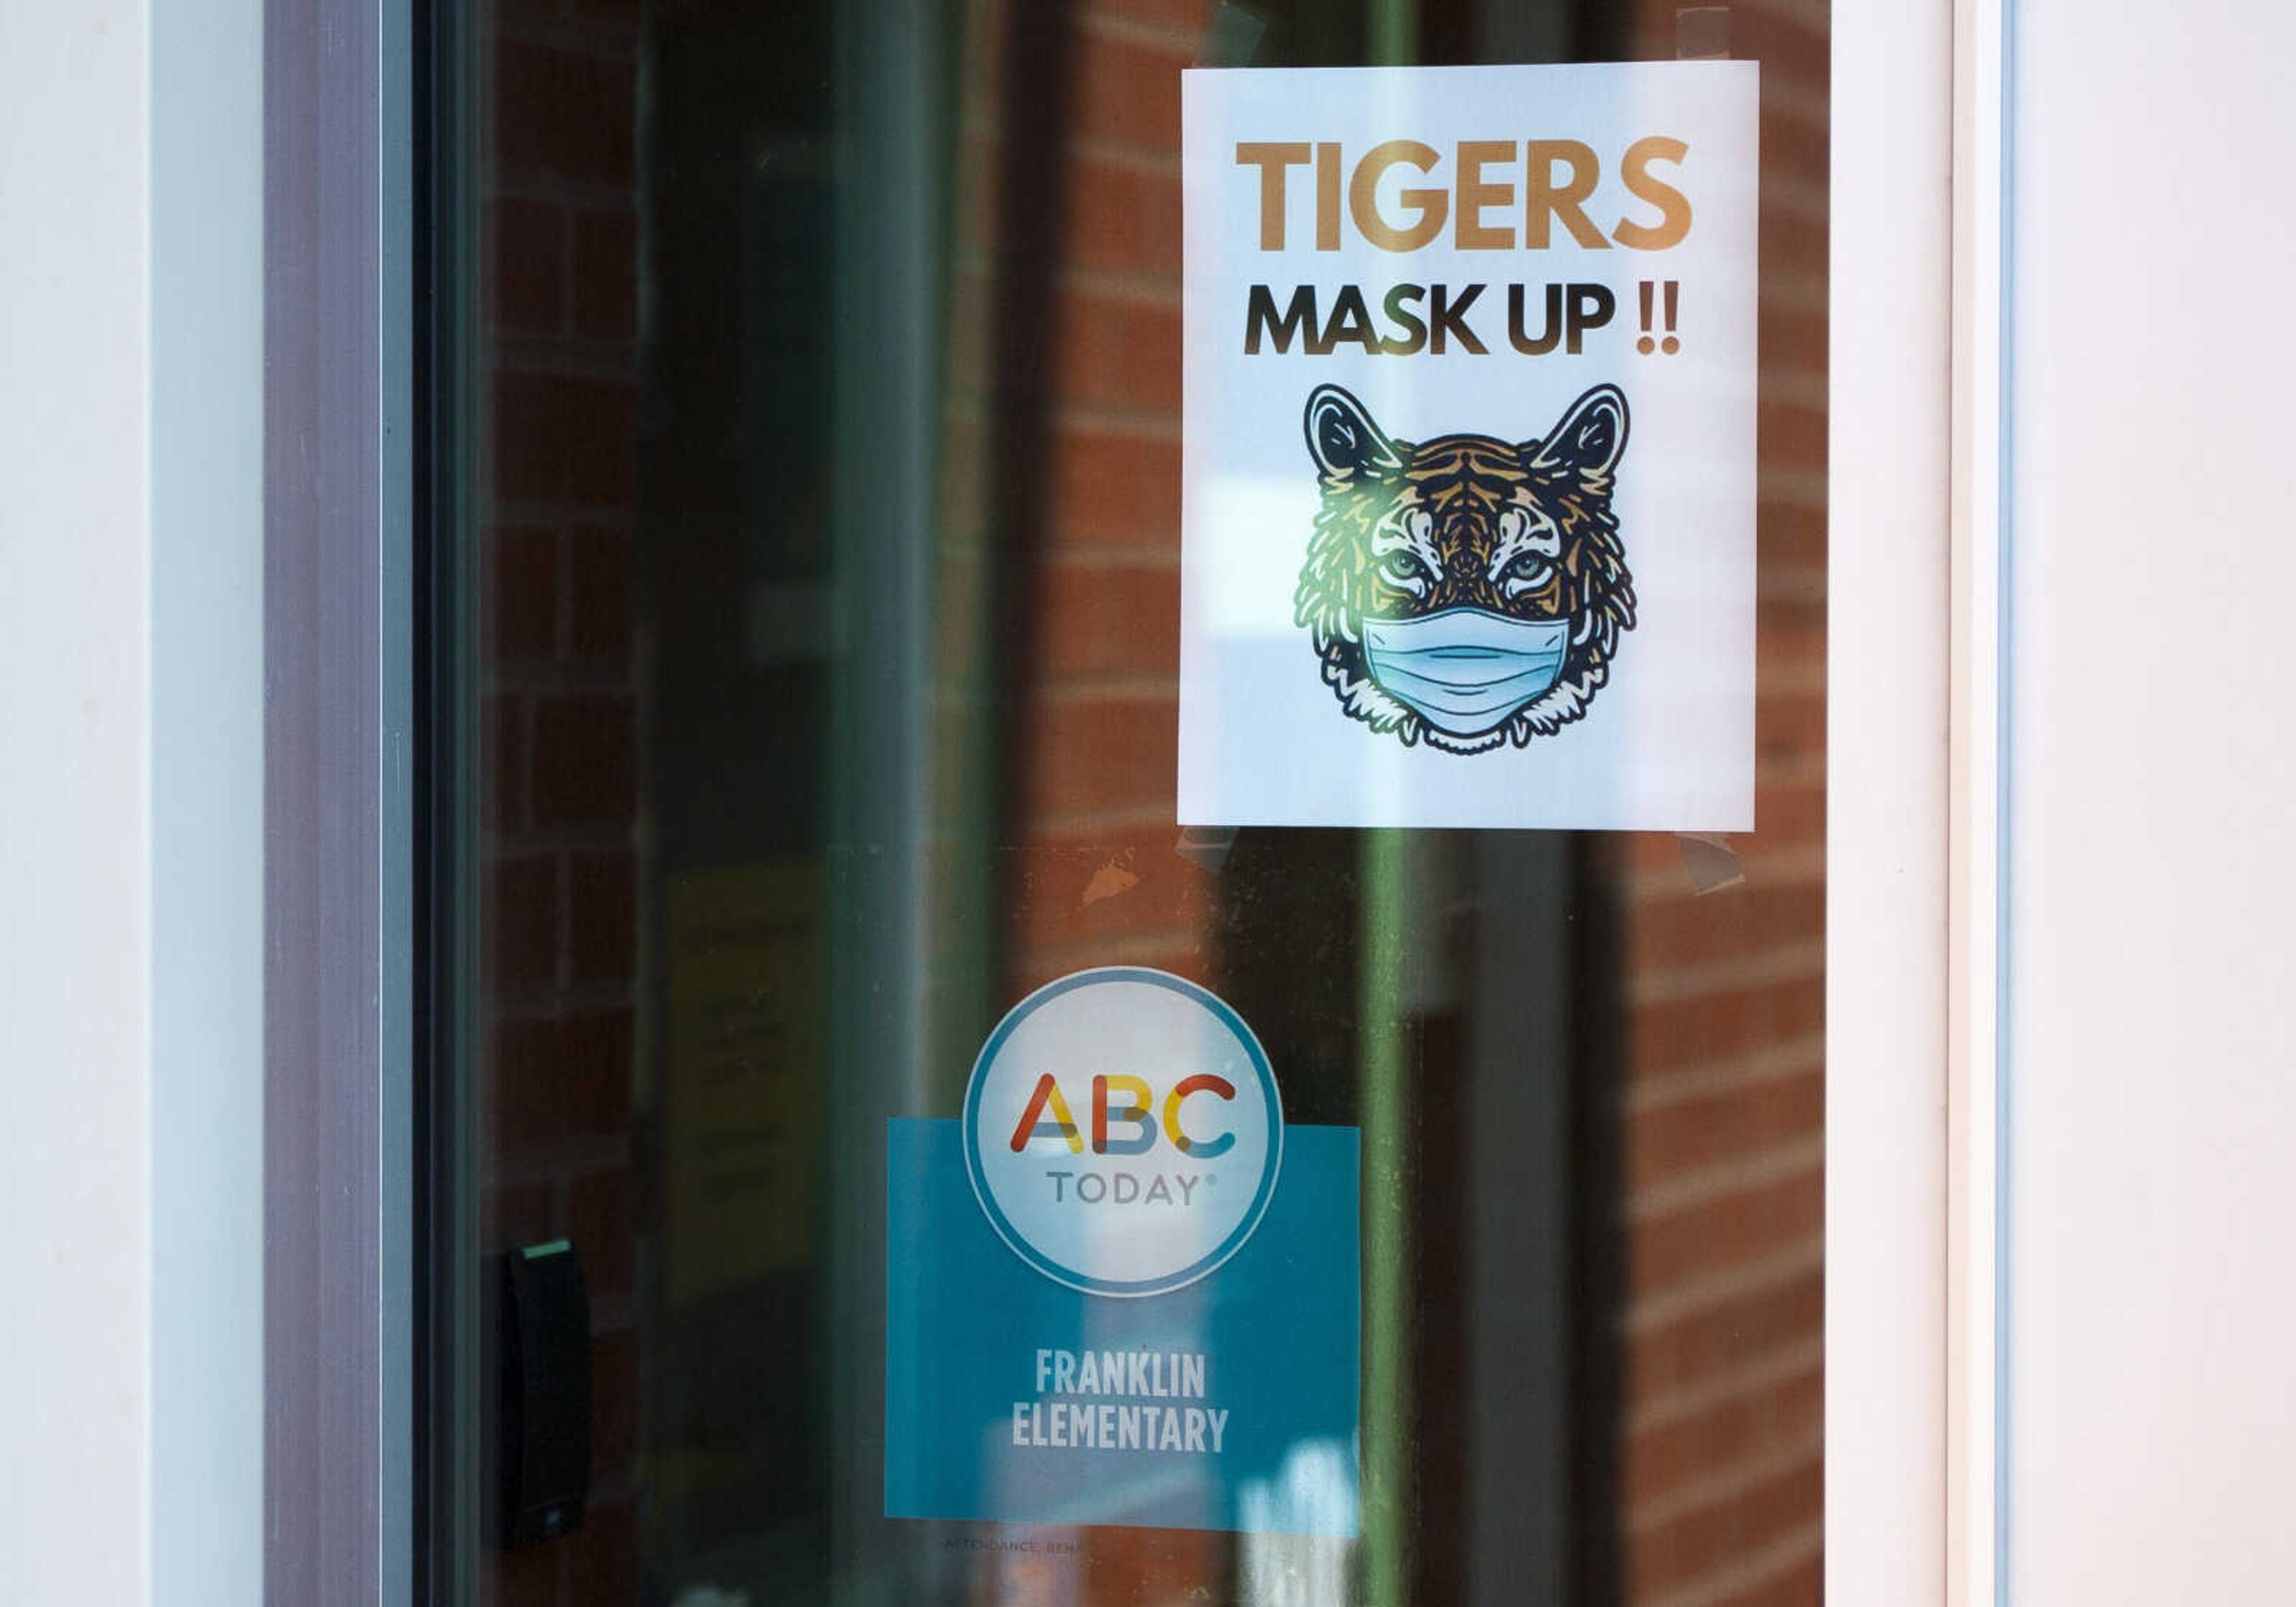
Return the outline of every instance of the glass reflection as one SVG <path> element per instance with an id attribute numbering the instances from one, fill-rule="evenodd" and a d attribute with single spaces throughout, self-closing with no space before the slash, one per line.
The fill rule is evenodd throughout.
<path id="1" fill-rule="evenodd" d="M 489 0 L 487 191 L 488 1249 L 570 1235 L 592 1275 L 598 1421 L 588 1521 L 569 1541 L 488 1554 L 483 1594 L 500 1602 L 1781 1602 L 1817 1600 L 1821 1431 L 1825 46 L 1824 13 L 1785 0 L 1743 5 L 962 1 L 947 5 Z M 1615 59 L 1718 49 L 1765 61 L 1759 831 L 1722 849 L 1660 838 L 1175 827 L 1179 447 L 1178 70 L 1192 63 Z M 955 1116 L 975 1052 L 1003 1012 L 1044 981 L 1101 964 L 1152 965 L 1210 987 L 1249 1021 L 1278 1070 L 1287 1123 L 1361 1130 L 1361 1440 L 1302 1439 L 1241 1498 L 1269 1531 L 1360 1529 L 1360 1541 L 1139 1527 L 894 1522 L 884 1512 L 889 1121 Z"/>

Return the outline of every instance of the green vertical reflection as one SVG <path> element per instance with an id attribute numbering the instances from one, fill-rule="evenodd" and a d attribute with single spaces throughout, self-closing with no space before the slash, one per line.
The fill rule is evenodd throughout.
<path id="1" fill-rule="evenodd" d="M 1409 1244 L 1413 1186 L 1408 1146 L 1401 976 L 1404 914 L 1408 891 L 1401 832 L 1383 830 L 1364 832 L 1360 876 L 1358 1006 L 1365 1238 L 1364 1599 L 1378 1604 L 1408 1601 L 1410 1371 L 1412 1299 Z M 1417 0 L 1368 0 L 1368 55 L 1371 65 L 1408 65 L 1416 58 Z"/>
<path id="2" fill-rule="evenodd" d="M 1372 65 L 1410 65 L 1416 59 L 1418 7 L 1417 0 L 1370 0 L 1368 11 L 1368 60 Z"/>
<path id="3" fill-rule="evenodd" d="M 1365 1600 L 1383 1604 L 1408 1600 L 1406 1562 L 1410 1402 L 1411 1284 L 1409 1242 L 1413 1182 L 1409 1160 L 1401 978 L 1406 865 L 1401 832 L 1376 830 L 1363 834 L 1359 875 L 1358 993 L 1365 1270 L 1364 1552 Z"/>

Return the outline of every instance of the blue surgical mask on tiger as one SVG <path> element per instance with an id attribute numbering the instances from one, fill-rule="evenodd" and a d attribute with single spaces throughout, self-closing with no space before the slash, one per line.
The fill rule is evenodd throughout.
<path id="1" fill-rule="evenodd" d="M 1361 626 L 1366 660 L 1373 680 L 1437 729 L 1460 738 L 1480 735 L 1499 726 L 1518 709 L 1551 689 L 1558 678 L 1567 652 L 1570 622 L 1516 620 L 1480 609 L 1460 607 L 1404 620 L 1365 617 Z"/>

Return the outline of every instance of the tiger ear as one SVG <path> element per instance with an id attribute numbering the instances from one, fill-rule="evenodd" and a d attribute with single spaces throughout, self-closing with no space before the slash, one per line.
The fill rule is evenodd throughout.
<path id="1" fill-rule="evenodd" d="M 1340 386 L 1326 384 L 1318 387 L 1308 398 L 1303 424 L 1310 453 L 1323 474 L 1332 480 L 1346 480 L 1367 471 L 1398 471 L 1402 466 L 1400 455 L 1358 400 Z"/>
<path id="2" fill-rule="evenodd" d="M 1563 470 L 1587 480 L 1605 480 L 1623 455 L 1629 430 L 1627 400 L 1616 386 L 1605 384 L 1590 389 L 1576 401 L 1543 440 L 1527 444 L 1525 452 L 1536 467 Z"/>

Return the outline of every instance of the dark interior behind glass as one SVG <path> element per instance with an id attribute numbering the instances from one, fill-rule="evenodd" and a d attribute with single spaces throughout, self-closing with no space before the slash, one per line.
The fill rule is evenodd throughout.
<path id="1" fill-rule="evenodd" d="M 1635 0 L 1214 4 L 1201 1 L 481 0 L 445 12 L 430 71 L 468 47 L 468 139 L 433 152 L 472 202 L 462 269 L 477 320 L 465 362 L 431 382 L 468 415 L 462 521 L 439 534 L 478 574 L 471 669 L 434 688 L 443 720 L 475 729 L 477 762 L 459 799 L 480 976 L 431 1074 L 443 1119 L 475 1136 L 470 1168 L 437 1168 L 430 1296 L 446 1334 L 429 1430 L 480 1467 L 478 1494 L 433 1483 L 425 1510 L 448 1599 L 520 1603 L 1362 1602 L 1784 1603 L 1820 1598 L 1827 12 L 1807 0 L 1685 6 Z M 1758 831 L 1726 842 L 1604 833 L 1181 829 L 1175 824 L 1180 447 L 1179 70 L 1192 65 L 1669 60 L 1682 54 L 1762 61 Z M 1014 1001 L 1054 976 L 1111 963 L 1154 965 L 1210 986 L 1250 1021 L 1281 1072 L 1287 1119 L 1362 1128 L 1364 1537 L 1350 1546 L 1191 1531 L 912 1523 L 882 1518 L 886 1120 L 954 1114 L 981 1038 Z M 580 1253 L 593 1340 L 592 1472 L 581 1527 L 541 1545 L 500 1545 L 490 1269 L 502 1251 L 566 1241 Z"/>

